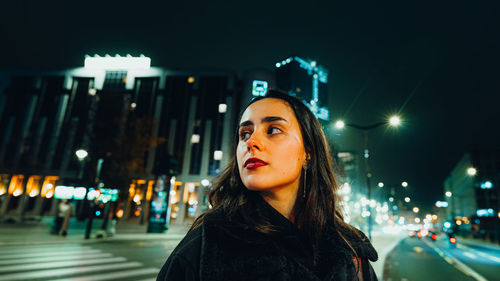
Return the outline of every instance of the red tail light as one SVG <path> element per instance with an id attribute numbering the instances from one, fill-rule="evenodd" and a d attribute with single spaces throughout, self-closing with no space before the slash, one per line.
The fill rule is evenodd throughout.
<path id="1" fill-rule="evenodd" d="M 448 240 L 453 244 L 457 243 L 456 242 L 456 238 L 452 237 Z"/>
<path id="2" fill-rule="evenodd" d="M 422 236 L 421 232 L 418 232 L 417 235 L 420 239 Z"/>
<path id="3" fill-rule="evenodd" d="M 433 240 L 436 240 L 437 237 L 436 234 L 432 234 L 431 237 Z"/>

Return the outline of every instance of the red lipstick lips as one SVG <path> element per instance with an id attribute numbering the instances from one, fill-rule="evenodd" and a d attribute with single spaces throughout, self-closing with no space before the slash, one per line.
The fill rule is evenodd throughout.
<path id="1" fill-rule="evenodd" d="M 262 160 L 258 158 L 252 157 L 245 161 L 244 166 L 245 168 L 250 169 L 255 169 L 259 167 L 267 165 L 267 163 Z"/>

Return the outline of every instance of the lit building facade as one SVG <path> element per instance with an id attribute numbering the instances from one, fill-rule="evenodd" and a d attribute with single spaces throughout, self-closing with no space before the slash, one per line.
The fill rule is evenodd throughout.
<path id="1" fill-rule="evenodd" d="M 307 60 L 296 56 L 292 56 L 275 64 L 276 82 L 277 88 L 286 91 L 289 95 L 296 96 L 302 99 L 320 121 L 329 121 L 328 98 L 328 90 L 327 86 L 328 82 L 328 71 L 313 60 Z"/>
<path id="2" fill-rule="evenodd" d="M 139 217 L 143 221 L 147 216 L 157 173 L 173 174 L 171 191 L 168 198 L 171 203 L 171 218 L 181 223 L 201 212 L 206 200 L 206 191 L 213 179 L 227 163 L 237 108 L 237 77 L 233 71 L 183 71 L 151 66 L 151 60 L 146 57 L 95 56 L 86 58 L 84 67 L 54 71 L 1 73 L 3 94 L 0 109 L 0 212 L 1 217 L 37 217 L 54 214 L 57 200 L 53 200 L 57 186 L 75 186 L 118 188 L 122 191 L 119 214 L 125 218 Z M 131 167 L 133 181 L 125 183 L 126 187 L 116 186 L 118 181 L 111 176 L 123 172 L 124 166 Z M 89 155 L 80 159 L 74 153 L 82 148 Z M 120 154 L 136 160 L 120 159 Z"/>
<path id="3" fill-rule="evenodd" d="M 500 241 L 500 194 L 499 190 L 500 178 L 500 150 L 476 150 L 465 154 L 455 166 L 444 182 L 444 197 L 447 202 L 446 213 L 448 220 L 456 224 L 459 229 L 468 232 L 475 236 Z"/>

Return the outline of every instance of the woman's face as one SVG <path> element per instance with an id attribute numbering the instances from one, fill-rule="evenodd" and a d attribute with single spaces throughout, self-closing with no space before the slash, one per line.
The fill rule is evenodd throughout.
<path id="1" fill-rule="evenodd" d="M 300 181 L 301 170 L 306 158 L 302 135 L 297 119 L 293 111 L 286 101 L 274 98 L 265 98 L 250 105 L 244 112 L 240 121 L 239 132 L 239 142 L 237 148 L 237 162 L 242 182 L 249 190 L 259 191 L 274 192 L 284 189 L 292 189 L 288 191 L 296 192 Z"/>

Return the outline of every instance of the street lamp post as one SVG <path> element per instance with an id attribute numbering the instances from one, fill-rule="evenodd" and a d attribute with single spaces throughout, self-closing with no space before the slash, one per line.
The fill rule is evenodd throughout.
<path id="1" fill-rule="evenodd" d="M 350 123 L 346 123 L 341 120 L 336 121 L 335 125 L 337 129 L 342 129 L 347 126 L 348 127 L 354 128 L 362 131 L 364 136 L 364 158 L 366 173 L 367 194 L 369 202 L 371 201 L 371 178 L 372 176 L 369 163 L 369 137 L 368 132 L 388 123 L 391 126 L 396 127 L 400 125 L 401 121 L 398 116 L 393 116 L 389 118 L 389 122 L 379 122 L 368 125 L 361 125 Z M 371 234 L 372 230 L 372 217 L 371 219 L 372 212 L 370 204 L 368 204 L 367 207 L 369 215 L 367 216 L 368 224 L 368 236 L 371 241 L 372 238 Z"/>
<path id="2" fill-rule="evenodd" d="M 75 153 L 80 163 L 80 166 L 78 176 L 78 178 L 80 181 L 83 177 L 84 165 L 84 161 L 87 156 L 88 156 L 88 152 L 87 151 L 83 149 L 80 149 L 75 152 Z"/>

